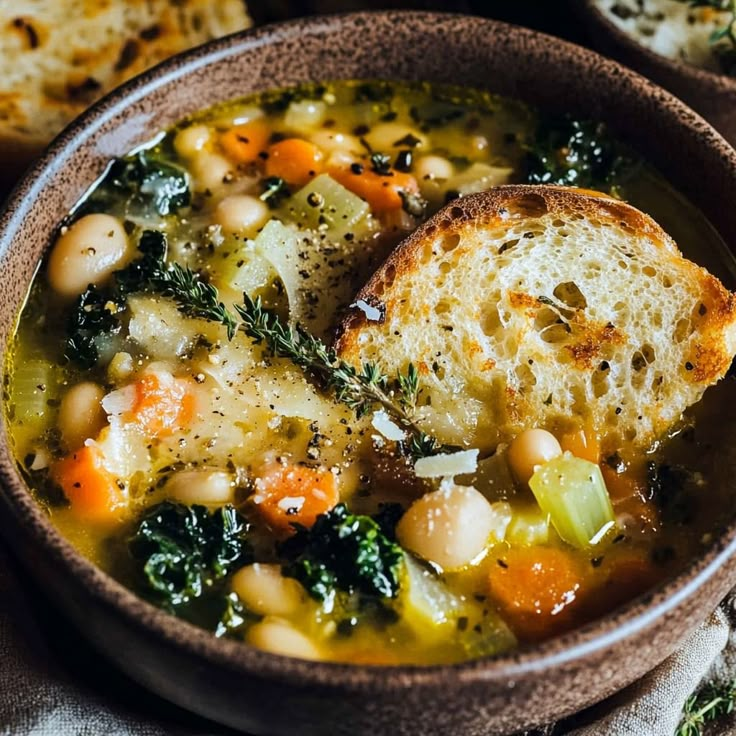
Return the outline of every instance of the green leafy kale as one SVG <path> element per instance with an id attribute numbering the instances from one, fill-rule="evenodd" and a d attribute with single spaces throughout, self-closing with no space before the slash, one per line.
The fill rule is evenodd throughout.
<path id="1" fill-rule="evenodd" d="M 98 290 L 94 285 L 90 285 L 87 290 L 78 297 L 67 319 L 67 335 L 64 352 L 66 358 L 75 362 L 84 368 L 89 369 L 95 365 L 99 356 L 95 338 L 100 334 L 117 332 L 120 327 L 116 315 L 120 308 L 120 303 L 107 292 Z"/>
<path id="2" fill-rule="evenodd" d="M 247 539 L 249 525 L 233 506 L 224 506 L 211 513 L 203 506 L 191 506 L 165 501 L 145 511 L 129 546 L 133 558 L 141 564 L 145 583 L 153 597 L 168 607 L 175 607 L 200 597 L 204 591 L 235 568 L 251 561 L 252 551 Z"/>
<path id="3" fill-rule="evenodd" d="M 339 504 L 326 514 L 320 515 L 311 530 L 296 525 L 296 533 L 281 546 L 281 552 L 290 562 L 283 566 L 283 573 L 298 580 L 314 599 L 322 601 L 330 600 L 339 592 L 364 596 L 370 598 L 395 598 L 399 590 L 399 578 L 403 556 L 401 548 L 384 534 L 376 521 L 368 516 L 350 514 L 345 504 Z"/>
<path id="4" fill-rule="evenodd" d="M 647 474 L 649 497 L 659 509 L 665 522 L 672 524 L 686 524 L 692 521 L 697 509 L 695 489 L 699 479 L 698 474 L 682 466 L 648 462 L 647 467 Z"/>
<path id="5" fill-rule="evenodd" d="M 633 166 L 633 161 L 623 148 L 613 140 L 604 124 L 573 119 L 570 115 L 544 119 L 538 126 L 534 139 L 528 147 L 525 163 L 525 182 L 532 184 L 548 184 L 570 186 L 602 190 L 609 192 L 618 184 Z"/>
<path id="6" fill-rule="evenodd" d="M 74 213 L 75 217 L 94 212 L 109 211 L 111 205 L 117 203 L 122 199 L 126 201 L 128 210 L 134 213 L 145 213 L 154 212 L 163 217 L 174 213 L 190 204 L 191 198 L 188 176 L 184 169 L 161 159 L 152 151 L 142 151 L 127 157 L 113 160 L 103 178 Z"/>
<path id="7" fill-rule="evenodd" d="M 262 617 L 252 612 L 245 606 L 236 593 L 232 592 L 224 596 L 222 603 L 222 612 L 218 621 L 215 627 L 215 637 L 232 637 L 237 635 L 244 631 L 247 626 L 260 620 Z"/>
<path id="8" fill-rule="evenodd" d="M 102 291 L 91 285 L 76 301 L 67 320 L 67 333 L 64 354 L 67 359 L 85 368 L 92 368 L 96 363 L 99 356 L 96 340 L 101 334 L 113 334 L 121 328 L 118 314 L 124 311 L 127 295 L 138 292 L 153 292 L 173 299 L 179 311 L 189 317 L 206 319 L 226 325 L 229 339 L 234 336 L 236 328 L 235 318 L 219 300 L 216 288 L 205 282 L 193 270 L 176 263 L 169 266 L 166 262 L 167 244 L 165 235 L 159 231 L 146 230 L 141 235 L 138 246 L 141 256 L 113 274 L 112 285 Z"/>

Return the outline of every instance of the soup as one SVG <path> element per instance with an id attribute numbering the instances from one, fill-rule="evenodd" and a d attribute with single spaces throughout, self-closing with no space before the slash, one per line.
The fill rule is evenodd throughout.
<path id="1" fill-rule="evenodd" d="M 428 85 L 354 81 L 284 90 L 230 102 L 191 117 L 112 165 L 67 218 L 33 284 L 8 355 L 6 414 L 20 468 L 56 526 L 89 559 L 144 597 L 185 620 L 276 653 L 308 658 L 377 664 L 454 662 L 501 652 L 552 636 L 600 616 L 681 569 L 708 544 L 731 500 L 719 475 L 718 443 L 732 430 L 727 410 L 735 388 L 729 379 L 710 391 L 664 439 L 635 456 L 601 449 L 594 426 L 557 433 L 530 427 L 508 447 L 443 447 L 442 427 L 424 426 L 407 442 L 391 417 L 409 415 L 423 399 L 421 373 L 411 364 L 398 376 L 383 376 L 380 365 L 350 366 L 330 348 L 336 327 L 358 291 L 398 242 L 447 202 L 502 183 L 529 182 L 580 186 L 614 193 L 653 215 L 688 254 L 726 279 L 731 267 L 722 244 L 703 216 L 632 152 L 613 140 L 603 125 L 566 117 L 548 118 L 517 102 L 478 91 Z M 549 511 L 533 492 L 534 477 L 557 461 L 594 475 L 595 533 Z M 437 511 L 461 527 L 454 540 L 440 540 L 437 555 L 424 544 L 429 534 L 416 517 L 439 493 L 453 499 Z M 455 455 L 455 469 L 417 471 L 436 455 Z M 468 450 L 481 451 L 476 462 L 466 463 Z M 375 305 L 356 303 L 370 317 Z"/>

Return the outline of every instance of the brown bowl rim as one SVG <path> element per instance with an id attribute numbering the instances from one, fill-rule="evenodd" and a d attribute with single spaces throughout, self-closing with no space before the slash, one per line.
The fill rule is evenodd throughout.
<path id="1" fill-rule="evenodd" d="M 713 71 L 667 57 L 652 50 L 635 40 L 611 21 L 601 9 L 595 5 L 595 0 L 579 0 L 581 4 L 581 11 L 594 23 L 603 30 L 619 45 L 638 55 L 652 64 L 689 78 L 692 80 L 725 89 L 736 91 L 736 79 L 726 74 Z"/>
<path id="2" fill-rule="evenodd" d="M 29 491 L 17 467 L 11 468 L 0 463 L 0 485 L 8 498 L 11 512 L 23 531 L 30 534 L 53 568 L 74 574 L 104 608 L 118 614 L 133 627 L 189 654 L 232 671 L 254 676 L 274 678 L 285 684 L 325 686 L 336 692 L 376 692 L 406 688 L 432 688 L 449 678 L 463 684 L 471 682 L 494 682 L 510 688 L 515 680 L 600 653 L 657 622 L 692 596 L 736 554 L 736 519 L 732 520 L 702 556 L 691 561 L 679 575 L 597 620 L 551 640 L 504 654 L 447 665 L 399 665 L 377 666 L 305 660 L 271 654 L 241 642 L 216 638 L 213 634 L 177 618 L 134 594 L 84 557 L 58 532 Z M 736 172 L 736 153 L 703 119 L 675 97 L 620 64 L 569 42 L 528 29 L 481 17 L 422 11 L 368 11 L 297 19 L 239 32 L 213 41 L 165 61 L 106 95 L 59 134 L 16 186 L 0 212 L 0 259 L 7 251 L 19 221 L 30 213 L 53 168 L 76 148 L 83 146 L 85 137 L 153 89 L 220 60 L 238 56 L 239 52 L 268 42 L 270 36 L 293 37 L 332 26 L 338 31 L 341 23 L 381 16 L 407 22 L 420 19 L 439 24 L 450 18 L 469 18 L 485 25 L 490 35 L 501 30 L 527 40 L 540 39 L 618 76 L 626 76 L 654 101 L 666 101 L 685 122 L 713 132 L 708 144 L 730 159 Z M 2 439 L 7 443 L 6 420 L 3 412 Z"/>

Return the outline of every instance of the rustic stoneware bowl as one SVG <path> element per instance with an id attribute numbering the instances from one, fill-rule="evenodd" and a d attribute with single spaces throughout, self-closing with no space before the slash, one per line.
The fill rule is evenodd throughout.
<path id="1" fill-rule="evenodd" d="M 650 50 L 637 42 L 621 30 L 601 12 L 592 0 L 573 0 L 572 4 L 590 34 L 594 47 L 603 53 L 624 63 L 675 94 L 706 118 L 732 145 L 736 145 L 736 78 L 695 67 L 685 63 L 669 59 Z"/>
<path id="2" fill-rule="evenodd" d="M 562 717 L 615 692 L 659 663 L 708 615 L 736 580 L 736 523 L 728 527 L 707 553 L 676 579 L 593 624 L 552 641 L 505 656 L 452 666 L 379 668 L 292 660 L 219 639 L 173 618 L 136 597 L 82 558 L 59 536 L 25 488 L 8 447 L 5 425 L 0 430 L 0 520 L 2 531 L 28 571 L 103 655 L 145 686 L 177 704 L 253 734 L 316 736 L 420 735 L 455 736 L 507 733 Z M 736 241 L 736 154 L 709 125 L 672 96 L 624 68 L 593 53 L 537 33 L 482 19 L 439 14 L 389 12 L 319 18 L 263 28 L 221 40 L 165 63 L 104 99 L 60 136 L 15 191 L 0 219 L 0 339 L 6 344 L 35 269 L 57 223 L 102 171 L 109 158 L 126 152 L 189 113 L 222 100 L 256 90 L 333 78 L 382 78 L 462 83 L 521 98 L 542 108 L 606 120 L 618 134 L 647 157 L 708 215 L 728 243 Z"/>

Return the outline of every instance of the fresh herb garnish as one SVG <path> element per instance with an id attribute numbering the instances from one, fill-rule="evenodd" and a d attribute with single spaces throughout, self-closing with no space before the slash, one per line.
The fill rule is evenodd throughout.
<path id="1" fill-rule="evenodd" d="M 132 214 L 146 214 L 152 211 L 161 216 L 171 215 L 190 204 L 191 198 L 188 176 L 184 169 L 160 158 L 154 151 L 141 151 L 130 156 L 113 160 L 102 180 L 82 203 L 74 213 L 75 218 L 90 213 L 107 211 L 122 199 L 126 201 L 126 211 Z"/>
<path id="2" fill-rule="evenodd" d="M 267 177 L 261 182 L 263 189 L 260 199 L 265 202 L 272 209 L 278 208 L 283 201 L 290 196 L 290 191 L 284 179 L 277 177 Z"/>
<path id="3" fill-rule="evenodd" d="M 301 325 L 285 326 L 274 312 L 263 307 L 260 297 L 253 299 L 245 293 L 243 304 L 235 307 L 243 321 L 243 329 L 257 344 L 264 343 L 275 356 L 287 358 L 315 379 L 323 389 L 332 392 L 336 400 L 349 406 L 359 417 L 379 406 L 411 436 L 405 447 L 416 458 L 437 452 L 441 447 L 436 440 L 428 436 L 417 426 L 407 408 L 414 405 L 418 391 L 418 376 L 413 366 L 408 367 L 407 374 L 397 377 L 396 389 L 392 389 L 388 377 L 384 375 L 376 364 L 366 362 L 360 371 L 339 358 L 334 350 L 307 332 Z"/>
<path id="4" fill-rule="evenodd" d="M 332 600 L 337 592 L 361 595 L 376 598 L 394 598 L 398 594 L 400 582 L 399 577 L 403 555 L 401 548 L 384 534 L 376 521 L 367 516 L 351 514 L 342 502 L 319 517 L 310 529 L 298 526 L 294 535 L 281 546 L 281 552 L 291 561 L 283 567 L 283 573 L 298 580 L 313 598 L 320 601 Z"/>
<path id="5" fill-rule="evenodd" d="M 371 170 L 377 174 L 383 176 L 392 176 L 391 165 L 391 159 L 389 155 L 378 152 L 375 152 L 370 155 L 371 166 Z"/>
<path id="6" fill-rule="evenodd" d="M 147 230 L 141 234 L 138 247 L 141 256 L 113 274 L 112 286 L 103 290 L 98 289 L 92 285 L 76 300 L 67 322 L 67 334 L 64 351 L 65 358 L 88 369 L 94 366 L 99 356 L 96 339 L 103 334 L 113 334 L 121 328 L 118 316 L 125 308 L 127 295 L 138 292 L 153 292 L 172 299 L 179 310 L 188 317 L 204 319 L 222 324 L 226 327 L 229 340 L 234 336 L 237 326 L 235 317 L 218 298 L 218 290 L 189 268 L 176 263 L 167 266 L 166 259 L 167 245 L 165 235 L 159 231 Z"/>
<path id="7" fill-rule="evenodd" d="M 723 683 L 709 683 L 687 699 L 683 709 L 683 716 L 674 736 L 703 736 L 707 724 L 731 714 L 736 706 L 736 679 Z"/>
<path id="8" fill-rule="evenodd" d="M 215 636 L 219 638 L 222 637 L 230 637 L 241 633 L 247 626 L 260 620 L 262 617 L 255 614 L 244 605 L 236 593 L 232 592 L 224 596 L 222 603 L 223 610 L 215 627 Z"/>
<path id="9" fill-rule="evenodd" d="M 677 465 L 659 464 L 649 461 L 647 468 L 648 496 L 661 511 L 663 520 L 671 524 L 683 524 L 691 522 L 697 508 L 694 491 L 699 479 L 698 475 L 685 467 Z"/>
<path id="10" fill-rule="evenodd" d="M 620 145 L 611 138 L 605 124 L 578 120 L 568 116 L 554 118 L 546 118 L 539 124 L 533 142 L 527 146 L 525 179 L 527 183 L 560 185 L 612 191 L 632 168 L 633 161 Z"/>
<path id="11" fill-rule="evenodd" d="M 426 213 L 428 206 L 428 202 L 419 195 L 403 190 L 398 190 L 398 192 L 402 202 L 402 209 L 409 214 L 418 218 L 422 218 Z"/>
<path id="12" fill-rule="evenodd" d="M 238 511 L 228 504 L 210 513 L 205 506 L 191 506 L 165 501 L 146 510 L 129 545 L 133 558 L 141 564 L 146 585 L 153 597 L 169 607 L 181 605 L 201 596 L 203 592 L 238 566 L 245 564 L 251 560 L 251 549 L 247 540 L 248 524 Z"/>

